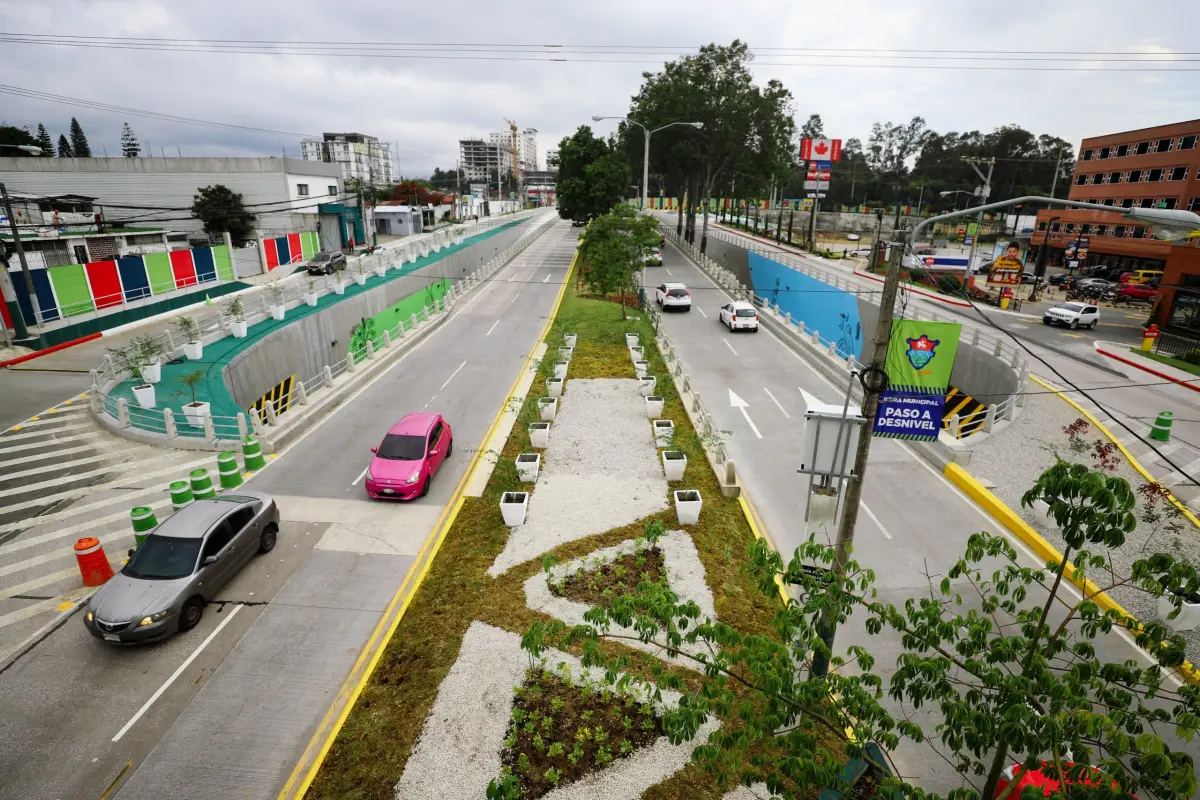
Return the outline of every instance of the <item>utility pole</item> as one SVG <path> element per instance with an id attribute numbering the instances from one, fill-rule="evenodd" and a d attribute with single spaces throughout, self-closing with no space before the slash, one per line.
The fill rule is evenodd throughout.
<path id="1" fill-rule="evenodd" d="M 962 160 L 968 163 L 984 183 L 980 194 L 981 206 L 987 205 L 991 190 L 991 180 L 995 163 L 995 158 L 985 159 L 965 157 Z M 983 213 L 981 209 L 976 216 L 976 233 L 973 239 L 963 280 L 963 286 L 968 285 L 978 247 L 982 227 Z M 977 167 L 976 162 L 988 165 L 988 170 L 986 175 Z"/>
<path id="2" fill-rule="evenodd" d="M 893 233 L 893 249 L 882 291 L 871 360 L 858 375 L 864 390 L 861 414 L 866 421 L 858 438 L 854 464 L 854 477 L 848 480 L 835 545 L 835 553 L 832 568 L 838 580 L 844 579 L 845 568 L 852 546 L 872 439 L 871 426 L 878 411 L 879 393 L 885 386 L 884 371 L 907 234 L 907 230 L 895 229 Z M 828 608 L 822 615 L 819 627 L 822 639 L 831 652 L 836 631 L 836 612 Z M 829 659 L 818 651 L 814 656 L 811 673 L 814 678 L 824 677 L 828 673 Z"/>
<path id="3" fill-rule="evenodd" d="M 24 277 L 28 297 L 33 311 L 35 325 L 39 336 L 44 323 L 39 303 L 21 240 L 14 212 L 5 185 L 0 182 L 0 198 L 3 202 L 3 206 L 8 219 L 13 238 L 14 246 Z"/>
<path id="4" fill-rule="evenodd" d="M 1062 157 L 1064 148 L 1060 148 L 1055 165 L 1053 178 L 1049 196 L 1054 199 L 1055 197 L 1056 188 L 1060 173 Z"/>

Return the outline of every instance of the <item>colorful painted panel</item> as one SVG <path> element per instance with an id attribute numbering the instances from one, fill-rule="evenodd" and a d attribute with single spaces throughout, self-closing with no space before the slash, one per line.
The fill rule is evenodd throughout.
<path id="1" fill-rule="evenodd" d="M 218 280 L 223 281 L 235 280 L 235 277 L 231 255 L 228 247 L 224 245 L 220 245 L 212 248 L 213 256 Z"/>
<path id="2" fill-rule="evenodd" d="M 862 337 L 858 301 L 853 294 L 836 288 L 780 263 L 752 252 L 748 256 L 749 267 L 755 293 L 791 315 L 792 319 L 803 322 L 807 330 L 817 330 L 823 339 L 834 342 L 839 353 L 844 357 L 848 354 L 860 359 L 862 351 Z"/>
<path id="3" fill-rule="evenodd" d="M 302 254 L 305 259 L 311 258 L 319 249 L 318 235 L 314 232 L 304 232 L 300 234 L 301 238 L 301 246 Z"/>
<path id="4" fill-rule="evenodd" d="M 29 271 L 44 322 L 60 319 L 60 314 L 57 303 L 47 272 L 43 269 Z M 26 292 L 19 289 L 16 293 L 23 317 L 31 325 L 35 319 L 32 307 Z M 20 276 L 13 276 L 15 281 L 20 279 Z M 22 279 L 21 288 L 25 287 Z"/>
<path id="5" fill-rule="evenodd" d="M 85 270 L 91 292 L 91 296 L 97 308 L 103 308 L 121 305 L 124 300 L 118 275 L 117 265 L 115 261 L 99 261 L 86 264 Z"/>
<path id="6" fill-rule="evenodd" d="M 84 266 L 80 265 L 65 265 L 51 268 L 49 274 L 54 293 L 58 300 L 60 313 L 68 317 L 93 311 L 94 307 Z M 39 292 L 39 303 L 41 298 Z"/>
<path id="7" fill-rule="evenodd" d="M 297 233 L 288 234 L 288 245 L 290 253 L 290 263 L 298 263 L 303 257 L 302 250 L 301 235 Z"/>
<path id="8" fill-rule="evenodd" d="M 156 295 L 172 291 L 176 288 L 174 274 L 168 253 L 151 253 L 143 256 L 143 260 L 146 268 L 151 294 Z"/>
<path id="9" fill-rule="evenodd" d="M 265 239 L 263 242 L 263 252 L 268 271 L 276 268 L 279 264 L 278 249 L 273 239 Z"/>
<path id="10" fill-rule="evenodd" d="M 211 248 L 193 248 L 192 254 L 196 272 L 197 280 L 202 283 L 216 280 L 217 276 L 216 267 Z"/>
<path id="11" fill-rule="evenodd" d="M 142 257 L 133 256 L 118 259 L 117 264 L 125 299 L 129 301 L 138 300 L 150 296 L 151 292 L 145 265 Z"/>
<path id="12" fill-rule="evenodd" d="M 277 253 L 277 261 L 280 266 L 289 264 L 291 260 L 288 241 L 288 237 L 282 236 L 273 240 L 275 244 Z"/>
<path id="13" fill-rule="evenodd" d="M 176 288 L 180 288 L 195 285 L 197 281 L 195 268 L 190 250 L 176 250 L 169 254 L 170 261 Z"/>

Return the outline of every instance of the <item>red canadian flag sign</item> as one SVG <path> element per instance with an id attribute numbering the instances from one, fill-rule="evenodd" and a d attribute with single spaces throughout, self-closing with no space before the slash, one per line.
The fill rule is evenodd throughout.
<path id="1" fill-rule="evenodd" d="M 804 138 L 801 143 L 800 160 L 836 161 L 840 160 L 842 140 L 838 139 L 812 138 Z"/>

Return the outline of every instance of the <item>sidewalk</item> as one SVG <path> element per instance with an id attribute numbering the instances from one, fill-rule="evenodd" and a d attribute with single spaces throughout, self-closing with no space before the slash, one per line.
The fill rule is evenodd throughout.
<path id="1" fill-rule="evenodd" d="M 1200 392 L 1200 376 L 1144 356 L 1126 344 L 1112 342 L 1098 341 L 1093 343 L 1097 352 L 1116 362 L 1117 369 L 1136 381 L 1146 381 L 1147 374 L 1161 380 L 1167 380 L 1193 391 Z"/>

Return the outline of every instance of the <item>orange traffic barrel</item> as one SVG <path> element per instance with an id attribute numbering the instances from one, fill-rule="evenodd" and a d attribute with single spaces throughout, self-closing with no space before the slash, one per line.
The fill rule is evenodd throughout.
<path id="1" fill-rule="evenodd" d="M 74 546 L 74 550 L 83 580 L 85 586 L 101 586 L 115 574 L 99 540 L 95 536 L 78 539 Z"/>

